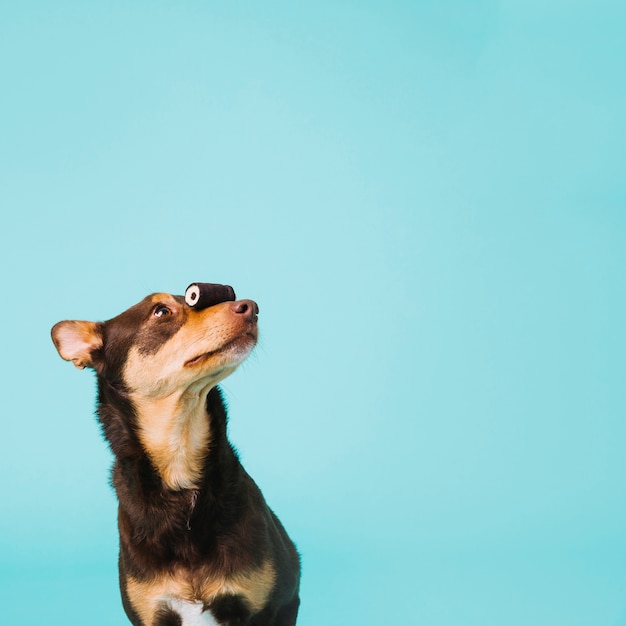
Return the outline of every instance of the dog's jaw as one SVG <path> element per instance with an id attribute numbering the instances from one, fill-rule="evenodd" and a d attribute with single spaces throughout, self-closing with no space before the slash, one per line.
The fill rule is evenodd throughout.
<path id="1" fill-rule="evenodd" d="M 200 354 L 188 360 L 184 364 L 184 368 L 193 367 L 202 364 L 221 353 L 223 359 L 228 359 L 228 363 L 233 369 L 246 359 L 255 345 L 257 340 L 256 326 L 252 329 L 248 329 L 243 332 L 217 349 Z M 213 377 L 219 376 L 228 367 L 222 367 L 212 374 Z"/>

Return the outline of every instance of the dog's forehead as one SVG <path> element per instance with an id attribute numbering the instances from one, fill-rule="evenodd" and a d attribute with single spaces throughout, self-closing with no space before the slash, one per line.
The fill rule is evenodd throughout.
<path id="1" fill-rule="evenodd" d="M 107 323 L 140 323 L 141 320 L 148 317 L 155 305 L 160 304 L 175 306 L 185 306 L 184 296 L 175 296 L 171 294 L 162 292 L 158 292 L 149 295 L 139 302 L 120 314 L 109 320 Z"/>
<path id="2" fill-rule="evenodd" d="M 161 292 L 157 292 L 159 293 L 154 293 L 146 297 L 142 302 L 151 305 L 159 304 L 187 306 L 185 302 L 184 296 L 180 295 L 175 295 L 167 293 Z"/>
<path id="3" fill-rule="evenodd" d="M 147 296 L 136 306 L 141 305 L 154 305 L 158 303 L 165 304 L 176 304 L 185 305 L 184 296 L 178 295 L 174 295 L 169 293 L 161 292 L 157 292 Z"/>
<path id="4" fill-rule="evenodd" d="M 108 361 L 119 365 L 124 362 L 130 349 L 133 345 L 142 353 L 155 353 L 169 339 L 176 334 L 186 320 L 188 312 L 183 296 L 177 296 L 167 293 L 159 292 L 150 295 L 120 314 L 110 319 L 104 323 L 104 343 Z M 153 315 L 158 305 L 166 305 L 174 314 L 169 317 L 166 323 L 153 324 Z"/>
<path id="5" fill-rule="evenodd" d="M 176 296 L 166 293 L 154 293 L 147 296 L 142 300 L 116 316 L 108 320 L 104 323 L 105 333 L 108 338 L 129 335 L 139 332 L 140 328 L 149 320 L 155 309 L 158 304 L 162 304 L 179 311 L 185 308 L 184 296 Z"/>

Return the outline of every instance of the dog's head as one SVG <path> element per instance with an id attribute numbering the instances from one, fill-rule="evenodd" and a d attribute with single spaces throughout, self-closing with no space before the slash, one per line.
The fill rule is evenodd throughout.
<path id="1" fill-rule="evenodd" d="M 215 385 L 231 373 L 250 353 L 257 341 L 257 304 L 250 300 L 227 301 L 199 310 L 188 305 L 182 296 L 160 293 L 151 295 L 119 315 L 105 322 L 61 321 L 52 328 L 52 339 L 61 357 L 79 368 L 90 367 L 102 378 L 123 388 L 136 397 L 155 399 L 197 385 L 204 387 Z"/>

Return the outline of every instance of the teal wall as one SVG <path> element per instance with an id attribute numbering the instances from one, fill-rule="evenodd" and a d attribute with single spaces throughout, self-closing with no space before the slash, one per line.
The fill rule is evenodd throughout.
<path id="1" fill-rule="evenodd" d="M 94 377 L 58 359 L 48 331 L 60 319 L 109 319 L 154 290 L 181 293 L 191 281 L 227 282 L 260 304 L 261 344 L 249 361 L 222 385 L 230 406 L 231 434 L 244 463 L 297 541 L 305 559 L 300 626 L 409 624 L 435 626 L 523 626 L 626 625 L 626 181 L 625 5 L 611 1 L 272 2 L 25 2 L 0 7 L 0 261 L 3 268 L 0 470 L 0 594 L 3 624 L 71 626 L 124 624 L 116 580 L 115 499 L 107 483 L 111 459 L 94 421 Z"/>

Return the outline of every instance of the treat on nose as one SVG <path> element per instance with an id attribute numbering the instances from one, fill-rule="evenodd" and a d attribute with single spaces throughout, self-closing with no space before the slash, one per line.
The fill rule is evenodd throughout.
<path id="1" fill-rule="evenodd" d="M 185 301 L 189 306 L 199 310 L 227 301 L 234 301 L 236 297 L 233 288 L 227 285 L 207 283 L 198 283 L 191 283 L 187 288 L 185 294 Z"/>

